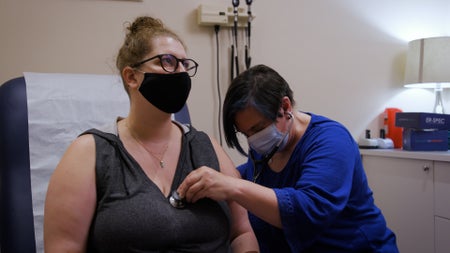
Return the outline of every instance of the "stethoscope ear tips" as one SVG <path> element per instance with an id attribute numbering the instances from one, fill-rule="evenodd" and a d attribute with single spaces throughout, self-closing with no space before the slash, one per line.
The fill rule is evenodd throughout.
<path id="1" fill-rule="evenodd" d="M 174 207 L 180 209 L 185 207 L 185 200 L 181 198 L 176 190 L 174 190 L 169 198 L 169 203 Z"/>
<path id="2" fill-rule="evenodd" d="M 288 116 L 288 119 L 292 119 L 294 116 L 292 112 L 287 112 Z"/>

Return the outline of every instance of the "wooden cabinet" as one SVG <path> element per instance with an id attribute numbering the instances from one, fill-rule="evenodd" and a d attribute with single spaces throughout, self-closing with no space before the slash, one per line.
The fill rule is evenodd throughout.
<path id="1" fill-rule="evenodd" d="M 415 152 L 399 150 L 361 150 L 363 161 L 369 184 L 373 192 L 376 204 L 382 210 L 388 225 L 396 234 L 399 251 L 409 253 L 422 253 L 426 252 L 445 253 L 450 252 L 450 152 Z"/>
<path id="2" fill-rule="evenodd" d="M 447 219 L 436 216 L 435 219 L 435 243 L 436 247 L 435 249 L 435 253 L 446 253 L 450 252 L 450 219 Z"/>
<path id="3" fill-rule="evenodd" d="M 450 163 L 440 162 L 435 162 L 434 166 L 435 168 L 434 186 L 435 204 L 435 237 L 436 253 L 446 253 L 450 252 Z"/>
<path id="4" fill-rule="evenodd" d="M 389 228 L 393 230 L 396 235 L 398 247 L 400 252 L 416 253 L 434 252 L 434 240 L 433 185 L 433 175 L 432 162 L 423 160 L 415 160 L 385 157 L 364 156 L 363 161 L 367 175 L 369 184 L 374 194 L 375 203 L 382 211 L 386 219 Z"/>

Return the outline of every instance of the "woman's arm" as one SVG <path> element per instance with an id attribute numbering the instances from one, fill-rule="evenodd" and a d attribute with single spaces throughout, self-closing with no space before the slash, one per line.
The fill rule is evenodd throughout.
<path id="1" fill-rule="evenodd" d="M 231 245 L 234 252 L 248 253 L 253 252 L 259 252 L 259 248 L 256 237 L 248 219 L 248 215 L 246 210 L 236 202 L 232 200 L 227 200 L 231 213 L 232 220 L 231 233 L 232 243 Z M 212 142 L 217 155 L 222 173 L 234 178 L 240 178 L 240 174 L 235 168 L 234 164 L 228 156 L 214 139 L 211 139 Z"/>
<path id="2" fill-rule="evenodd" d="M 231 201 L 228 201 L 228 204 L 231 211 L 232 222 L 231 233 L 232 243 L 231 245 L 233 252 L 248 253 L 259 252 L 259 248 L 256 237 L 252 229 L 248 219 L 248 215 L 246 210 L 241 206 L 235 202 Z"/>
<path id="3" fill-rule="evenodd" d="M 77 138 L 69 147 L 61 159 L 50 180 L 46 197 L 44 215 L 44 245 L 46 253 L 82 252 L 86 252 L 87 239 L 92 218 L 95 210 L 96 202 L 95 169 L 95 143 L 92 135 L 84 135 Z"/>
<path id="4" fill-rule="evenodd" d="M 276 227 L 281 228 L 281 221 L 277 198 L 273 189 L 272 189 L 241 179 L 240 174 L 229 157 L 216 141 L 212 138 L 213 145 L 219 158 L 221 169 L 221 173 L 207 167 L 201 167 L 191 172 L 182 183 L 178 189 L 180 196 L 185 197 L 188 202 L 193 202 L 206 197 L 216 200 L 224 200 L 237 202 L 241 206 L 262 219 Z"/>

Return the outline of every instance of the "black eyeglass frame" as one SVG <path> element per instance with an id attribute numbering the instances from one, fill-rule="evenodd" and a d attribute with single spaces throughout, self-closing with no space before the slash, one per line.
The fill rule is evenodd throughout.
<path id="1" fill-rule="evenodd" d="M 187 71 L 188 75 L 190 70 L 195 69 L 193 74 L 188 76 L 192 77 L 195 76 L 199 65 L 195 60 L 189 58 L 181 59 L 180 59 L 175 56 L 171 54 L 160 54 L 155 56 L 154 56 L 139 62 L 132 65 L 131 66 L 132 68 L 136 68 L 145 63 L 149 61 L 153 60 L 157 58 L 160 60 L 160 65 L 163 69 L 165 71 L 169 73 L 175 73 L 179 67 L 179 63 L 181 62 L 184 67 L 184 61 L 190 61 L 194 63 L 194 66 L 191 67 L 185 70 Z M 176 60 L 176 65 L 173 71 L 170 71 L 165 68 L 163 64 L 162 57 L 165 57 L 163 56 L 168 56 Z"/>

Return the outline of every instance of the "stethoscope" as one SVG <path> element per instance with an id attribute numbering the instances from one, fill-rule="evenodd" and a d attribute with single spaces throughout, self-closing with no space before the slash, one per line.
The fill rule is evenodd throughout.
<path id="1" fill-rule="evenodd" d="M 174 207 L 178 209 L 181 209 L 185 207 L 186 206 L 186 202 L 184 198 L 181 198 L 176 190 L 174 190 L 169 198 L 169 203 Z"/>
<path id="2" fill-rule="evenodd" d="M 261 159 L 255 159 L 253 152 L 254 151 L 249 151 L 250 155 L 250 159 L 252 162 L 254 168 L 253 173 L 253 181 L 255 184 L 260 175 L 263 169 L 265 164 L 269 164 L 268 163 L 272 157 L 278 150 L 282 142 L 281 140 L 271 151 L 270 153 L 266 155 Z M 282 141 L 284 139 L 283 137 Z M 259 170 L 258 168 L 259 166 Z"/>
<path id="3" fill-rule="evenodd" d="M 288 135 L 292 127 L 293 123 L 293 120 L 289 125 L 288 129 L 284 135 L 280 140 L 272 149 L 268 154 L 264 155 L 262 159 L 255 159 L 253 152 L 255 151 L 249 151 L 250 159 L 252 163 L 254 169 L 253 172 L 253 181 L 255 184 L 261 173 L 263 170 L 265 164 L 266 166 L 273 156 L 279 149 L 284 140 Z M 293 115 L 290 111 L 289 113 L 288 111 L 289 119 L 293 119 Z"/>
<path id="4" fill-rule="evenodd" d="M 176 189 L 174 190 L 173 190 L 169 198 L 169 202 L 173 207 L 178 209 L 182 209 L 186 207 L 187 203 L 185 198 L 181 198 L 179 194 Z M 192 170 L 193 169 L 197 168 L 196 167 L 191 157 L 190 161 L 191 161 Z M 182 178 L 180 177 L 177 185 L 178 185 L 182 182 L 181 181 Z"/>

